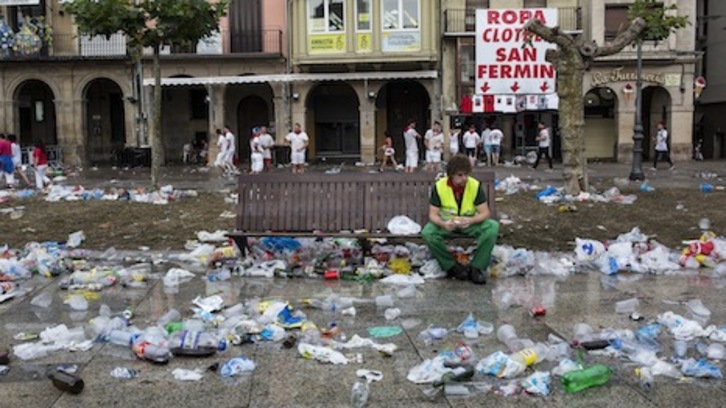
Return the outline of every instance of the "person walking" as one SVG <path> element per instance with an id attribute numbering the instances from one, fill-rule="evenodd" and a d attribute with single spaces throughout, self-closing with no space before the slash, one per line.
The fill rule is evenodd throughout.
<path id="1" fill-rule="evenodd" d="M 419 156 L 418 142 L 417 139 L 421 139 L 421 135 L 415 129 L 416 125 L 415 121 L 409 119 L 409 122 L 403 133 L 405 145 L 406 158 L 405 161 L 405 172 L 410 173 L 414 172 L 418 166 Z"/>
<path id="2" fill-rule="evenodd" d="M 537 168 L 541 157 L 545 155 L 548 161 L 549 169 L 552 170 L 553 166 L 551 157 L 549 153 L 550 145 L 550 133 L 544 122 L 540 122 L 538 126 L 539 131 L 538 135 L 535 140 L 538 142 L 538 151 L 537 158 L 532 168 L 535 169 Z"/>
<path id="3" fill-rule="evenodd" d="M 466 154 L 469 158 L 472 166 L 474 166 L 476 162 L 477 152 L 477 146 L 481 143 L 481 139 L 479 135 L 476 131 L 476 126 L 471 124 L 468 131 L 464 133 L 463 138 L 464 150 Z"/>
<path id="4" fill-rule="evenodd" d="M 441 128 L 441 122 L 435 121 L 431 129 L 427 130 L 424 137 L 424 143 L 427 149 L 426 154 L 426 165 L 427 171 L 439 171 L 439 167 L 441 162 L 442 153 L 444 141 L 444 137 Z"/>
<path id="5" fill-rule="evenodd" d="M 215 132 L 218 136 L 217 145 L 219 149 L 215 161 L 214 165 L 222 170 L 223 174 L 226 174 L 227 172 L 226 158 L 228 146 L 228 141 L 221 129 L 216 129 Z"/>
<path id="6" fill-rule="evenodd" d="M 471 176 L 472 166 L 468 156 L 456 155 L 446 165 L 446 176 L 435 183 L 429 202 L 429 221 L 422 230 L 422 238 L 441 268 L 446 272 L 448 277 L 463 280 L 470 280 L 476 284 L 486 283 L 492 253 L 499 232 L 499 223 L 491 217 L 487 201 L 487 195 L 481 183 Z M 476 239 L 476 249 L 469 267 L 460 264 L 453 258 L 446 244 L 446 240 L 456 230 Z"/>
<path id="7" fill-rule="evenodd" d="M 668 131 L 665 127 L 663 122 L 659 121 L 657 125 L 657 130 L 655 140 L 655 155 L 652 170 L 657 170 L 657 164 L 659 159 L 667 161 L 670 165 L 669 170 L 674 169 L 674 165 L 672 161 L 669 153 L 668 142 Z"/>
<path id="8" fill-rule="evenodd" d="M 455 128 L 450 130 L 449 137 L 449 157 L 451 158 L 460 152 L 460 143 L 459 138 L 461 129 Z"/>
<path id="9" fill-rule="evenodd" d="M 487 162 L 487 166 L 491 166 L 491 161 L 492 145 L 491 135 L 492 131 L 491 126 L 488 122 L 485 128 L 481 134 L 480 144 L 483 144 L 484 158 Z"/>
<path id="10" fill-rule="evenodd" d="M 12 154 L 12 159 L 14 170 L 18 173 L 25 183 L 26 188 L 31 185 L 25 173 L 26 169 L 26 165 L 22 165 L 22 150 L 20 146 L 17 142 L 17 138 L 15 134 L 10 134 L 6 137 L 11 144 Z"/>
<path id="11" fill-rule="evenodd" d="M 491 166 L 495 166 L 499 164 L 501 149 L 501 143 L 503 138 L 503 134 L 501 130 L 497 127 L 493 126 L 490 133 L 490 153 L 487 158 L 488 162 Z"/>
<path id="12" fill-rule="evenodd" d="M 254 128 L 252 137 L 250 141 L 251 157 L 250 159 L 251 163 L 251 174 L 257 174 L 261 173 L 264 167 L 263 154 L 264 149 L 263 145 L 261 141 L 260 128 Z"/>
<path id="13" fill-rule="evenodd" d="M 46 148 L 42 141 L 37 141 L 34 146 L 33 155 L 33 164 L 35 175 L 36 188 L 41 191 L 45 186 L 51 184 L 51 180 L 46 175 L 48 164 Z"/>
<path id="14" fill-rule="evenodd" d="M 4 176 L 6 180 L 6 185 L 10 188 L 14 187 L 15 182 L 12 150 L 12 146 L 6 135 L 4 133 L 0 133 L 0 179 Z"/>
<path id="15" fill-rule="evenodd" d="M 227 141 L 227 148 L 224 160 L 226 169 L 230 175 L 238 175 L 239 171 L 235 163 L 236 147 L 236 137 L 231 131 L 230 126 L 224 126 L 224 136 Z"/>
<path id="16" fill-rule="evenodd" d="M 291 146 L 291 153 L 292 173 L 304 173 L 304 166 L 306 162 L 306 150 L 309 142 L 309 138 L 306 132 L 302 131 L 300 123 L 295 123 L 294 126 L 293 131 L 288 134 L 285 139 L 287 143 Z"/>

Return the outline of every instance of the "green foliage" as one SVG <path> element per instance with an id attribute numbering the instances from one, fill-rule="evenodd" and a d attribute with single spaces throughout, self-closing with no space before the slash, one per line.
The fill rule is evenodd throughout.
<path id="1" fill-rule="evenodd" d="M 638 17 L 643 18 L 647 24 L 645 29 L 637 39 L 641 41 L 645 40 L 658 41 L 665 39 L 672 33 L 676 32 L 678 29 L 683 28 L 690 24 L 688 16 L 682 16 L 676 15 L 678 7 L 674 4 L 665 7 L 661 1 L 651 0 L 637 0 L 629 7 L 628 14 L 630 22 Z"/>
<path id="2" fill-rule="evenodd" d="M 229 2 L 225 0 L 213 4 L 206 0 L 76 0 L 64 4 L 64 10 L 74 16 L 79 33 L 91 36 L 101 35 L 108 37 L 121 31 L 127 36 L 131 48 L 193 43 L 201 39 L 207 38 L 219 29 L 219 20 L 226 12 Z"/>

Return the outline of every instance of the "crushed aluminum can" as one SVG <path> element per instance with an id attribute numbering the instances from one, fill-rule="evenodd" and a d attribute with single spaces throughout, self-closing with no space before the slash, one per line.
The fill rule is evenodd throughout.
<path id="1" fill-rule="evenodd" d="M 547 309 L 543 306 L 536 306 L 531 308 L 530 313 L 533 317 L 541 317 L 546 315 Z"/>

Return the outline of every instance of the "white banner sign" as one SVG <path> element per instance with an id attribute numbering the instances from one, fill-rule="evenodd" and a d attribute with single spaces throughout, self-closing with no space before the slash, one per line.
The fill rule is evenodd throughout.
<path id="1" fill-rule="evenodd" d="M 552 8 L 540 9 L 477 9 L 476 14 L 476 94 L 546 94 L 555 92 L 556 71 L 553 65 L 545 61 L 545 54 L 548 49 L 556 49 L 556 45 L 547 42 L 536 36 L 532 38 L 531 45 L 524 46 L 527 34 L 523 29 L 524 24 L 532 18 L 542 21 L 546 26 L 553 27 L 557 25 L 557 9 Z"/>

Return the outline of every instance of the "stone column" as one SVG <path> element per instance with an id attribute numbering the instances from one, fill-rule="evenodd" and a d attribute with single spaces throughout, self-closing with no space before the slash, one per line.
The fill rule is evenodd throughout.
<path id="1" fill-rule="evenodd" d="M 290 115 L 290 99 L 288 95 L 287 83 L 280 83 L 272 86 L 273 92 L 273 102 L 275 118 L 274 128 L 275 132 L 274 136 L 277 144 L 283 144 L 285 135 L 292 130 L 292 125 Z"/>
<path id="2" fill-rule="evenodd" d="M 377 150 L 376 146 L 375 121 L 376 108 L 375 103 L 375 99 L 365 97 L 359 107 L 359 112 L 360 116 L 359 120 L 361 155 L 361 161 L 365 163 L 374 163 L 376 159 L 376 154 Z"/>
<path id="3" fill-rule="evenodd" d="M 620 107 L 625 102 L 620 100 L 616 118 L 617 144 L 617 161 L 624 163 L 632 163 L 633 147 L 633 138 L 635 119 L 635 103 L 633 97 L 627 107 Z"/>
<path id="4" fill-rule="evenodd" d="M 141 103 L 137 101 L 134 103 L 129 102 L 126 98 L 123 99 L 124 105 L 124 121 L 126 130 L 125 139 L 125 147 L 129 147 L 133 146 L 136 147 L 141 144 L 142 133 L 142 126 L 141 118 L 137 116 L 137 104 Z"/>
<path id="5" fill-rule="evenodd" d="M 208 163 L 213 164 L 216 157 L 219 152 L 219 148 L 217 142 L 218 137 L 216 133 L 216 129 L 223 129 L 224 125 L 225 111 L 224 95 L 225 85 L 221 84 L 216 84 L 212 85 L 207 85 L 206 87 L 209 99 L 208 107 L 209 111 L 209 129 L 208 127 L 209 139 Z"/>
<path id="6" fill-rule="evenodd" d="M 693 148 L 692 136 L 693 130 L 693 110 L 692 106 L 673 106 L 674 109 L 679 109 L 671 111 L 671 116 L 669 134 L 670 152 L 673 161 L 685 161 L 690 159 L 692 154 Z"/>

